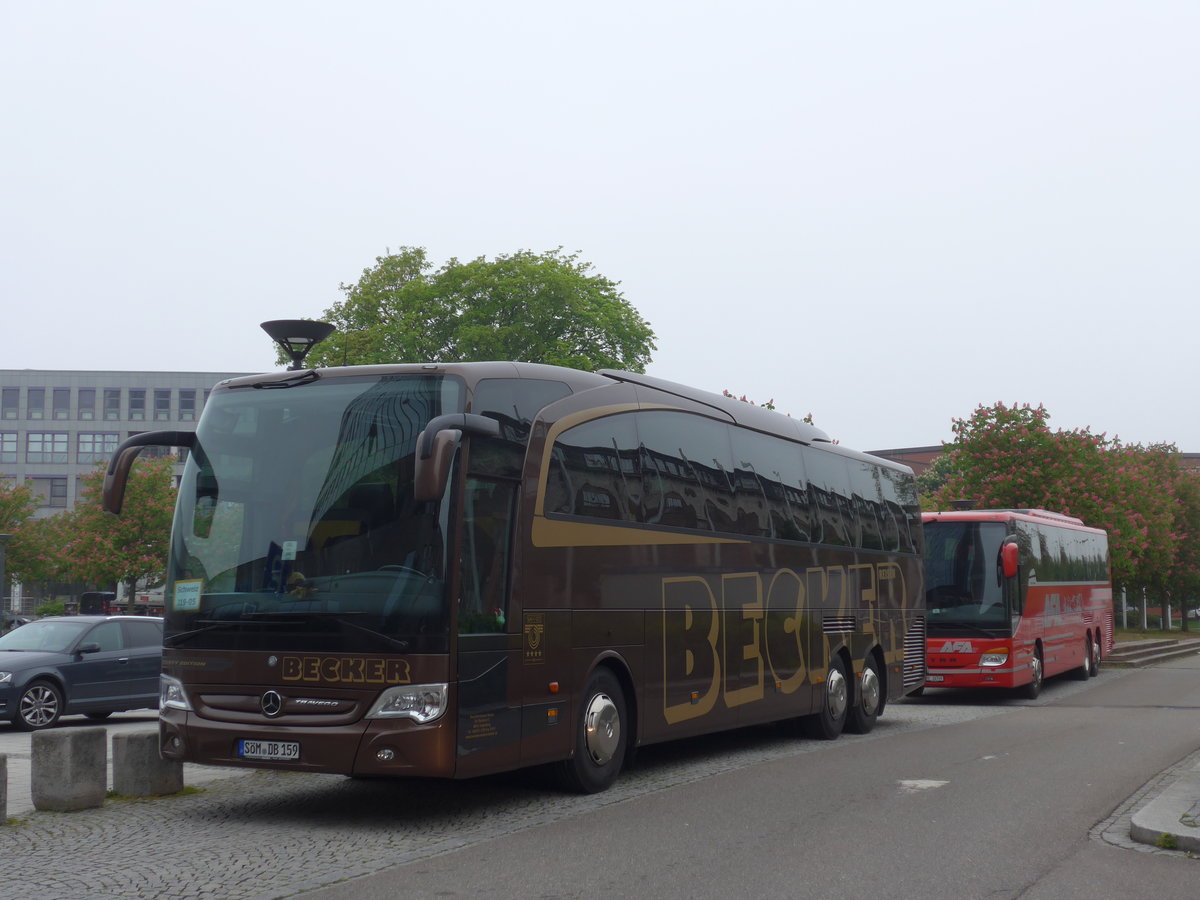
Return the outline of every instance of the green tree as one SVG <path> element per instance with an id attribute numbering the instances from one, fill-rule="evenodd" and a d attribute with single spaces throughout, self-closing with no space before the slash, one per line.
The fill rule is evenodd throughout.
<path id="1" fill-rule="evenodd" d="M 655 348 L 653 331 L 617 289 L 617 283 L 592 272 L 591 264 L 557 250 L 541 254 L 522 251 L 488 260 L 482 257 L 464 263 L 453 258 L 435 272 L 423 248 L 404 247 L 377 259 L 355 284 L 339 286 L 346 296 L 325 311 L 323 318 L 338 329 L 310 353 L 308 363 L 317 366 L 397 363 L 402 362 L 507 360 L 546 363 L 580 369 L 619 368 L 642 373 Z"/>
<path id="2" fill-rule="evenodd" d="M 26 485 L 11 485 L 0 482 L 0 533 L 11 535 L 11 539 L 6 547 L 5 581 L 10 582 L 25 579 L 30 566 L 37 558 L 36 549 L 31 540 L 31 533 L 35 528 L 35 521 L 31 518 L 37 506 L 37 500 L 32 490 Z M 8 584 L 0 585 L 0 598 L 8 592 Z"/>
<path id="3" fill-rule="evenodd" d="M 115 517 L 103 511 L 100 504 L 104 472 L 103 465 L 85 475 L 83 496 L 66 525 L 65 549 L 75 579 L 101 585 L 123 583 L 126 587 L 126 597 L 133 597 L 138 582 L 143 580 L 152 585 L 160 584 L 165 576 L 170 529 L 176 495 L 173 485 L 173 458 L 165 457 L 156 459 L 142 459 L 135 464 L 129 475 L 122 514 Z"/>

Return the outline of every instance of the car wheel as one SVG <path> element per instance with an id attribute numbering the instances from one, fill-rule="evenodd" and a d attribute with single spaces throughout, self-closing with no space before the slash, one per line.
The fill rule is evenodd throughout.
<path id="1" fill-rule="evenodd" d="M 35 681 L 26 687 L 19 696 L 17 703 L 17 714 L 13 725 L 22 730 L 33 731 L 52 727 L 60 718 L 63 706 L 63 697 L 61 691 L 53 684 L 47 681 Z"/>

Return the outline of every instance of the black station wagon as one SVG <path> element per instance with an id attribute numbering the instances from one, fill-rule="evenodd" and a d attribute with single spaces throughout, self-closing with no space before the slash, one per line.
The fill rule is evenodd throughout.
<path id="1" fill-rule="evenodd" d="M 162 650 L 162 618 L 132 616 L 64 616 L 35 620 L 0 637 L 0 720 L 10 720 L 19 730 L 38 730 L 54 726 L 62 715 L 83 714 L 98 721 L 117 711 L 158 707 Z"/>

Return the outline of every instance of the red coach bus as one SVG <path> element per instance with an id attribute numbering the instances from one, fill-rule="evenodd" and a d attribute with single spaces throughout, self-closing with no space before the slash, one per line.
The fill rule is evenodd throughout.
<path id="1" fill-rule="evenodd" d="M 1036 508 L 923 513 L 927 621 L 926 687 L 1017 688 L 1026 698 L 1037 698 L 1045 678 L 1071 670 L 1084 679 L 1096 674 L 1104 656 L 1112 649 L 1114 624 L 1107 537 L 1103 530 L 1086 527 L 1080 519 Z"/>
<path id="2" fill-rule="evenodd" d="M 216 385 L 194 433 L 168 432 L 134 435 L 114 453 L 105 490 L 105 508 L 119 512 L 125 477 L 141 446 L 177 446 L 190 450 L 180 485 L 166 584 L 160 739 L 164 757 L 201 763 L 360 775 L 466 777 L 553 762 L 568 787 L 590 793 L 609 786 L 634 746 L 764 722 L 797 719 L 820 739 L 870 729 L 886 703 L 922 686 L 925 648 L 919 509 L 910 469 L 836 445 L 809 424 L 750 405 L 642 375 L 511 363 L 471 363 L 332 368 L 238 378 Z"/>

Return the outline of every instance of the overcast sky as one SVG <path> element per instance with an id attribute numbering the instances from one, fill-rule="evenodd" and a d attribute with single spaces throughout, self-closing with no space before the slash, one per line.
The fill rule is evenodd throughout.
<path id="1" fill-rule="evenodd" d="M 1132 442 L 1168 441 L 1200 453 L 1197 377 L 1200 195 L 1200 2 L 1176 2 L 652 2 L 160 2 L 0 2 L 0 368 L 264 371 L 277 368 L 261 320 L 320 316 L 376 257 L 404 245 L 425 247 L 434 263 L 528 250 L 574 250 L 612 280 L 657 333 L 651 374 L 719 392 L 724 389 L 804 415 L 851 448 L 882 449 L 938 444 L 981 403 L 1044 403 L 1056 428 L 1090 428 Z"/>

